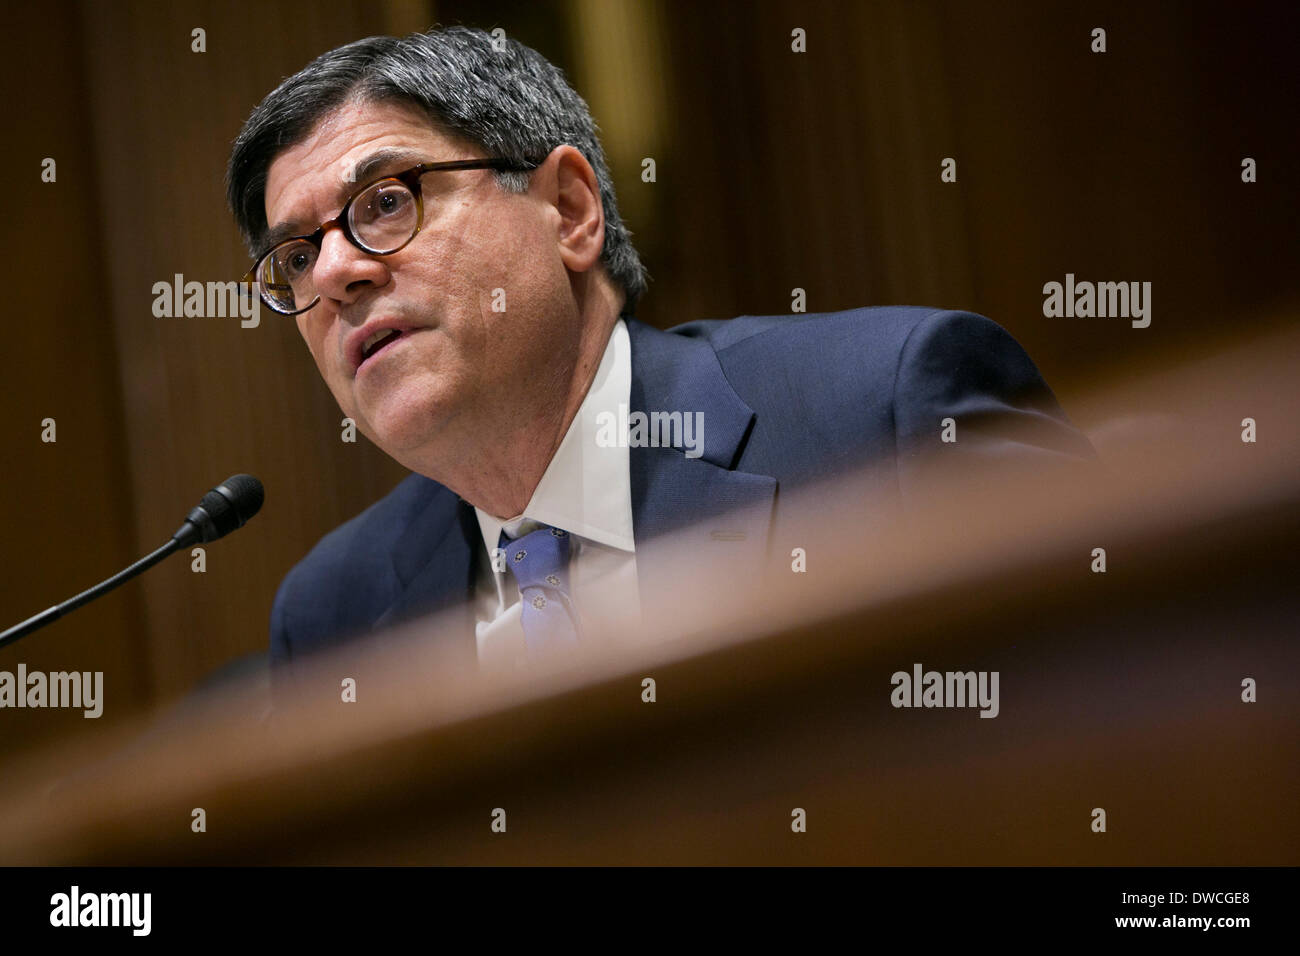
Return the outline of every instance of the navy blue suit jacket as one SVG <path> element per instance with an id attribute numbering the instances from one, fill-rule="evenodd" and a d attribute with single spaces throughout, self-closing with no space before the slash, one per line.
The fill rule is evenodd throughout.
<path id="1" fill-rule="evenodd" d="M 641 567 L 640 546 L 658 534 L 690 524 L 701 528 L 706 541 L 746 539 L 788 555 L 797 516 L 782 514 L 777 491 L 873 462 L 878 465 L 852 500 L 860 502 L 864 515 L 844 517 L 851 524 L 905 497 L 930 451 L 940 446 L 940 421 L 951 416 L 963 430 L 956 447 L 973 460 L 1039 458 L 1094 459 L 1090 444 L 1068 421 L 1028 355 L 1003 328 L 979 315 L 917 307 L 886 307 L 801 316 L 748 317 L 686 324 L 664 332 L 629 319 L 632 377 L 630 410 L 704 412 L 703 454 L 689 458 L 681 448 L 633 447 L 628 452 L 640 586 L 653 584 L 654 566 Z M 473 508 L 444 486 L 415 473 L 363 513 L 331 532 L 286 576 L 276 596 L 271 617 L 271 661 L 279 664 L 433 610 L 459 605 L 464 619 L 438 640 L 451 642 L 470 660 L 475 652 L 471 604 L 478 561 L 486 559 Z M 708 538 L 708 521 L 738 508 L 746 515 L 744 529 Z"/>

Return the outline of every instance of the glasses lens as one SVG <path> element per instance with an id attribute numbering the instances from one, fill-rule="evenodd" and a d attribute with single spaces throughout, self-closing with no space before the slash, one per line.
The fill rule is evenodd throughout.
<path id="1" fill-rule="evenodd" d="M 313 270 L 319 252 L 314 245 L 303 240 L 291 240 L 273 248 L 262 261 L 258 276 L 258 281 L 264 297 L 271 307 L 283 312 L 294 312 L 308 307 L 316 298 Z"/>
<path id="2" fill-rule="evenodd" d="M 370 252 L 381 254 L 393 252 L 405 245 L 415 234 L 419 226 L 420 214 L 419 205 L 412 191 L 397 179 L 386 179 L 374 184 L 356 197 L 349 210 L 348 216 L 350 229 L 359 242 Z"/>

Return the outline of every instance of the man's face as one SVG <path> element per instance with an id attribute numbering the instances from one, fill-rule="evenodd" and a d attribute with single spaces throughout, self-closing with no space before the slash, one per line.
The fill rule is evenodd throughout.
<path id="1" fill-rule="evenodd" d="M 491 431 L 507 426 L 512 404 L 547 394 L 572 374 L 580 328 L 557 243 L 557 211 L 534 190 L 514 195 L 498 187 L 490 170 L 433 172 L 423 177 L 424 218 L 421 230 L 407 246 L 390 256 L 369 255 L 351 244 L 338 228 L 327 230 L 313 274 L 320 302 L 296 317 L 300 332 L 341 409 L 375 443 L 407 467 L 428 472 L 429 456 L 467 454 Z M 279 154 L 269 168 L 266 191 L 267 222 L 272 229 L 288 224 L 296 235 L 312 233 L 322 222 L 335 217 L 349 196 L 371 179 L 404 171 L 418 163 L 484 157 L 482 152 L 432 129 L 427 116 L 406 104 L 349 102 L 326 116 L 305 140 Z M 362 359 L 361 345 L 388 328 L 401 333 Z M 382 164 L 358 176 L 354 172 L 381 150 L 395 153 Z"/>

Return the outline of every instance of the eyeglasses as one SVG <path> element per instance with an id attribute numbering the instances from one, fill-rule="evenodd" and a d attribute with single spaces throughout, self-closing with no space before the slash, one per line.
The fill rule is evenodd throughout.
<path id="1" fill-rule="evenodd" d="M 421 191 L 421 176 L 431 172 L 479 169 L 523 172 L 537 168 L 538 162 L 491 158 L 420 164 L 404 172 L 375 180 L 361 187 L 345 204 L 337 217 L 324 223 L 312 234 L 290 238 L 278 243 L 261 255 L 243 279 L 245 290 L 255 284 L 263 301 L 276 312 L 294 316 L 311 308 L 319 301 L 313 271 L 327 231 L 337 226 L 349 242 L 364 252 L 374 255 L 390 255 L 404 248 L 416 236 L 423 224 L 424 206 Z"/>

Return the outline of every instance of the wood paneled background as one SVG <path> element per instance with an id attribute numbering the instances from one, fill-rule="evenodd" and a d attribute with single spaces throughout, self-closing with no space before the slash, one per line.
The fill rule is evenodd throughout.
<path id="1" fill-rule="evenodd" d="M 4 531 L 0 625 L 7 626 L 98 581 L 164 541 L 210 485 L 239 470 L 259 475 L 267 489 L 266 507 L 250 528 L 209 548 L 206 574 L 195 574 L 182 556 L 0 655 L 0 669 L 105 671 L 105 726 L 138 709 L 175 702 L 221 669 L 265 650 L 270 602 L 280 578 L 320 536 L 385 493 L 404 472 L 369 443 L 341 443 L 338 412 L 289 319 L 243 330 L 237 319 L 153 317 L 153 285 L 178 273 L 198 281 L 235 279 L 247 261 L 224 201 L 224 163 L 243 118 L 271 87 L 325 49 L 369 34 L 410 32 L 436 22 L 502 27 L 564 67 L 601 124 L 624 211 L 654 280 L 639 317 L 663 328 L 690 319 L 789 312 L 793 287 L 806 289 L 809 312 L 897 302 L 969 309 L 993 317 L 1026 345 L 1076 423 L 1095 429 L 1087 394 L 1100 382 L 1143 374 L 1297 315 L 1294 4 L 954 2 L 818 3 L 563 2 L 192 0 L 171 3 L 54 1 L 6 9 L 5 259 L 10 268 L 0 524 Z M 1082 279 L 1153 282 L 1152 327 L 1139 331 L 1120 319 L 1044 319 L 1041 286 L 1070 272 Z M 78 712 L 0 710 L 0 756 L 90 726 Z M 1090 30 L 1107 29 L 1108 53 L 1090 53 Z M 940 183 L 942 158 L 957 159 L 958 183 Z M 1240 161 L 1255 158 L 1260 181 L 1242 184 Z M 57 420 L 57 443 L 41 442 L 42 419 Z M 641 182 L 642 158 L 656 159 L 657 182 Z M 807 53 L 791 52 L 793 28 L 806 30 Z M 191 52 L 193 28 L 206 30 L 206 53 Z M 44 158 L 57 160 L 57 181 L 41 182 Z"/>

